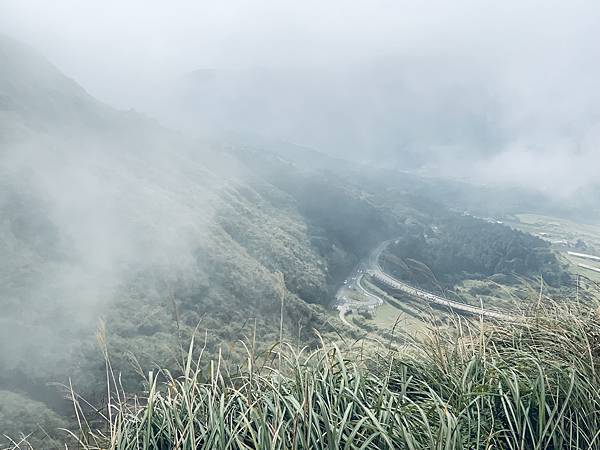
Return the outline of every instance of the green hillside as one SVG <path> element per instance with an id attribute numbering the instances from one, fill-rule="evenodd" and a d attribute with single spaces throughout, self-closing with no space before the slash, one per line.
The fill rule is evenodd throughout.
<path id="1" fill-rule="evenodd" d="M 143 367 L 172 364 L 183 342 L 197 326 L 208 333 L 208 348 L 211 354 L 253 331 L 259 343 L 270 343 L 279 335 L 280 289 L 275 273 L 282 272 L 285 282 L 285 333 L 308 342 L 316 339 L 315 328 L 322 333 L 334 332 L 335 320 L 325 315 L 330 286 L 337 282 L 332 275 L 352 264 L 356 256 L 340 242 L 330 240 L 323 230 L 313 225 L 291 196 L 245 166 L 231 152 L 187 139 L 134 112 L 118 112 L 97 101 L 34 52 L 5 38 L 0 40 L 0 55 L 3 65 L 0 75 L 0 292 L 0 383 L 3 401 L 14 402 L 14 395 L 45 404 L 53 414 L 70 414 L 71 409 L 58 388 L 47 383 L 68 384 L 69 377 L 83 395 L 102 401 L 103 360 L 94 338 L 99 319 L 105 321 L 115 365 L 127 381 L 132 368 L 128 355 L 135 356 Z M 24 417 L 32 407 L 19 414 L 26 433 L 37 419 Z"/>
<path id="2" fill-rule="evenodd" d="M 430 266 L 448 286 L 475 278 L 512 274 L 550 277 L 558 284 L 568 276 L 547 246 L 536 238 L 505 226 L 465 216 L 436 201 L 437 192 L 430 182 L 413 175 L 363 167 L 290 144 L 249 139 L 216 142 L 191 139 L 133 111 L 119 111 L 97 101 L 31 49 L 0 36 L 0 338 L 0 436 L 27 436 L 35 448 L 62 448 L 59 427 L 78 428 L 70 395 L 71 388 L 98 411 L 108 407 L 106 355 L 116 378 L 109 380 L 109 389 L 138 394 L 148 387 L 143 377 L 160 366 L 176 377 L 182 375 L 189 340 L 195 335 L 193 358 L 224 362 L 233 372 L 247 364 L 249 351 L 269 368 L 272 346 L 283 341 L 311 352 L 326 343 L 386 340 L 391 347 L 406 341 L 409 330 L 348 327 L 332 309 L 336 292 L 350 272 L 385 240 L 397 240 L 383 263 L 393 272 L 403 267 L 402 256 Z M 497 241 L 492 253 L 485 253 L 486 242 Z M 12 445 L 8 437 L 0 437 L 0 448 Z M 451 206 L 460 212 L 459 195 Z"/>

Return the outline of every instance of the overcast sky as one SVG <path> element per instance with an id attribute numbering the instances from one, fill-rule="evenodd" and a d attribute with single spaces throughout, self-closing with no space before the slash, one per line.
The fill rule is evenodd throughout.
<path id="1" fill-rule="evenodd" d="M 436 83 L 442 78 L 472 80 L 496 99 L 501 110 L 499 128 L 510 136 L 501 154 L 483 162 L 482 173 L 491 178 L 521 179 L 524 162 L 530 166 L 542 151 L 548 158 L 547 164 L 536 164 L 535 176 L 547 181 L 569 166 L 570 190 L 579 186 L 578 173 L 586 173 L 586 179 L 595 177 L 595 164 L 600 162 L 600 4 L 597 0 L 541 1 L 516 0 L 494 1 L 459 0 L 451 1 L 356 0 L 352 1 L 221 0 L 215 1 L 167 0 L 0 0 L 0 31 L 31 44 L 98 98 L 120 107 L 140 107 L 140 100 L 153 86 L 199 68 L 294 67 L 327 66 L 354 67 L 382 60 L 421 64 Z M 494 171 L 495 163 L 511 170 Z"/>
<path id="2" fill-rule="evenodd" d="M 399 59 L 411 56 L 457 59 L 457 64 L 468 62 L 473 68 L 504 72 L 506 77 L 525 78 L 514 81 L 517 88 L 528 89 L 532 82 L 544 84 L 557 83 L 569 75 L 570 81 L 590 83 L 590 70 L 598 74 L 600 31 L 600 3 L 594 0 L 544 1 L 449 1 L 356 0 L 352 1 L 294 0 L 168 0 L 0 0 L 0 26 L 6 34 L 25 41 L 39 49 L 61 68 L 95 93 L 119 101 L 128 92 L 130 80 L 179 73 L 203 67 L 234 68 L 253 66 L 304 66 L 309 64 L 358 63 L 386 56 Z"/>

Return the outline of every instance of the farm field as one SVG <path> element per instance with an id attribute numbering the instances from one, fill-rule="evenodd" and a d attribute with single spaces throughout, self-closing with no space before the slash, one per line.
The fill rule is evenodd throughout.
<path id="1" fill-rule="evenodd" d="M 516 214 L 515 220 L 505 222 L 510 226 L 535 235 L 550 242 L 554 248 L 569 265 L 570 270 L 574 273 L 587 277 L 596 282 L 600 283 L 600 262 L 573 255 L 573 253 L 577 253 L 595 256 L 600 256 L 600 225 L 580 223 L 563 218 L 533 214 Z"/>

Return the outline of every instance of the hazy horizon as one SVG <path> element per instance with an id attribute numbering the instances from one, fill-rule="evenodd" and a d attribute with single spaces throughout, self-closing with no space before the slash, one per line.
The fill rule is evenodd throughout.
<path id="1" fill-rule="evenodd" d="M 228 3 L 179 1 L 169 3 L 133 1 L 54 2 L 4 0 L 1 7 L 0 29 L 12 37 L 30 44 L 97 98 L 123 109 L 133 108 L 157 117 L 169 126 L 216 131 L 238 128 L 272 138 L 292 141 L 352 160 L 388 160 L 391 167 L 427 167 L 435 173 L 486 182 L 528 187 L 564 197 L 597 183 L 593 168 L 600 163 L 600 94 L 596 88 L 600 73 L 600 5 L 592 1 L 559 2 L 519 1 L 485 4 L 473 1 L 416 3 L 412 2 L 313 2 L 237 1 Z M 200 93 L 190 106 L 189 74 L 199 69 L 215 69 L 217 86 L 200 84 Z"/>

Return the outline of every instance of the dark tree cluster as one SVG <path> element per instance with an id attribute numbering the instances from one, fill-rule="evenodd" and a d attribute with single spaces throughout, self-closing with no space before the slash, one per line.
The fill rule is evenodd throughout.
<path id="1" fill-rule="evenodd" d="M 409 228 L 407 234 L 388 247 L 388 251 L 384 258 L 384 263 L 398 275 L 423 281 L 431 281 L 436 280 L 448 285 L 454 284 L 462 279 L 469 278 L 487 277 L 496 274 L 515 274 L 527 277 L 543 276 L 545 281 L 552 285 L 557 285 L 568 280 L 568 275 L 546 241 L 498 223 L 492 223 L 469 216 L 452 215 L 446 217 L 435 225 L 427 229 Z"/>

